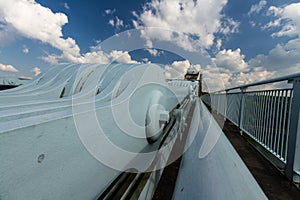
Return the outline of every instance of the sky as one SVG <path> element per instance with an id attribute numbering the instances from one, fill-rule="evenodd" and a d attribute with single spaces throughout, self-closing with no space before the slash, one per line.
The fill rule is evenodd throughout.
<path id="1" fill-rule="evenodd" d="M 77 63 L 97 63 L 106 64 L 113 61 L 124 63 L 157 63 L 164 67 L 166 78 L 181 78 L 188 68 L 198 69 L 212 86 L 218 88 L 223 83 L 226 88 L 289 74 L 300 72 L 300 1 L 292 0 L 279 1 L 251 0 L 247 1 L 235 0 L 149 0 L 145 1 L 97 0 L 76 1 L 72 0 L 0 0 L 0 76 L 33 77 L 48 70 L 55 64 L 64 62 Z"/>

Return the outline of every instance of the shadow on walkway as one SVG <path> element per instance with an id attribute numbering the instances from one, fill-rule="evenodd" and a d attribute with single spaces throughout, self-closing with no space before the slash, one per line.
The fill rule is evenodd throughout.
<path id="1" fill-rule="evenodd" d="M 294 185 L 277 169 L 256 150 L 244 137 L 240 135 L 240 129 L 228 120 L 224 121 L 224 116 L 220 115 L 213 111 L 209 107 L 209 109 L 218 123 L 219 125 L 224 123 L 223 131 L 250 171 L 254 177 L 269 199 L 300 199 L 300 190 Z"/>

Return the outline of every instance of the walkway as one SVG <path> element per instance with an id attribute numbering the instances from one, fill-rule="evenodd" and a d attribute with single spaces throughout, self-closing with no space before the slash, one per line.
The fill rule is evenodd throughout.
<path id="1" fill-rule="evenodd" d="M 295 187 L 292 183 L 287 180 L 285 176 L 261 155 L 246 139 L 240 135 L 240 130 L 234 124 L 227 120 L 226 119 L 223 129 L 223 131 L 242 159 L 251 172 L 254 177 L 265 193 L 269 199 L 300 199 L 300 190 Z M 224 124 L 224 117 L 218 114 L 214 111 L 211 111 L 214 117 L 219 124 Z"/>

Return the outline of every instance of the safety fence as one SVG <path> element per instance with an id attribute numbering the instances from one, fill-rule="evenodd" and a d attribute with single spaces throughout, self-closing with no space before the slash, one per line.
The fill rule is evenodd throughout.
<path id="1" fill-rule="evenodd" d="M 201 99 L 213 109 L 224 116 L 229 120 L 240 128 L 244 132 L 253 139 L 262 147 L 273 155 L 276 160 L 283 164 L 286 176 L 290 179 L 300 183 L 300 128 L 299 115 L 300 93 L 300 73 L 292 75 L 258 82 L 211 93 L 202 96 Z M 269 84 L 278 85 L 286 81 L 290 86 L 284 89 L 254 89 L 258 86 L 269 86 Z"/>

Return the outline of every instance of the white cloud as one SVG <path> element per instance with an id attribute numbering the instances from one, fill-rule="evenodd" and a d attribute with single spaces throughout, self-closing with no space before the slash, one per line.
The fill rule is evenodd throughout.
<path id="1" fill-rule="evenodd" d="M 212 63 L 206 66 L 202 67 L 199 65 L 192 65 L 188 60 L 180 61 L 175 61 L 170 65 L 165 65 L 165 74 L 166 78 L 174 78 L 183 79 L 187 71 L 187 69 L 191 68 L 197 72 L 198 71 L 203 74 L 203 77 L 206 85 L 210 91 L 214 91 L 222 89 L 245 84 L 262 80 L 276 76 L 276 72 L 271 72 L 262 67 L 252 67 L 244 60 L 246 56 L 242 54 L 239 48 L 235 50 L 229 49 L 225 49 L 218 52 L 215 57 L 211 59 Z"/>
<path id="2" fill-rule="evenodd" d="M 267 24 L 262 27 L 262 30 L 268 29 L 273 27 L 277 27 L 281 25 L 281 20 L 277 19 L 278 20 L 271 21 L 267 23 Z"/>
<path id="3" fill-rule="evenodd" d="M 62 56 L 71 61 L 76 60 L 80 55 L 80 50 L 74 39 L 70 38 L 63 38 L 62 30 L 62 26 L 68 23 L 68 19 L 66 15 L 62 13 L 54 13 L 48 8 L 44 7 L 37 3 L 33 0 L 25 1 L 27 0 L 13 0 L 9 1 L 0 1 L 0 16 L 1 22 L 5 24 L 12 27 L 21 35 L 25 37 L 39 40 L 45 43 L 49 44 L 53 47 L 62 51 Z"/>
<path id="4" fill-rule="evenodd" d="M 114 14 L 116 10 L 114 9 L 107 9 L 104 11 L 106 15 L 110 15 L 109 14 L 111 15 Z"/>
<path id="5" fill-rule="evenodd" d="M 46 62 L 50 63 L 51 64 L 57 64 L 60 58 L 61 60 L 62 58 L 62 56 L 60 56 L 53 54 L 49 54 L 49 55 L 41 57 L 41 59 L 45 61 Z"/>
<path id="6" fill-rule="evenodd" d="M 212 64 L 205 67 L 201 69 L 201 74 L 202 72 L 205 79 L 206 85 L 210 87 L 209 90 L 214 91 L 232 87 L 246 84 L 271 78 L 277 75 L 277 72 L 266 68 L 256 64 L 256 66 L 245 61 L 245 55 L 242 54 L 239 48 L 235 50 L 229 49 L 225 49 L 218 52 L 214 58 L 212 58 Z"/>
<path id="7" fill-rule="evenodd" d="M 17 72 L 19 71 L 11 65 L 7 65 L 3 64 L 0 63 L 0 70 L 2 71 Z"/>
<path id="8" fill-rule="evenodd" d="M 108 23 L 109 24 L 114 27 L 115 24 L 113 19 L 110 19 Z"/>
<path id="9" fill-rule="evenodd" d="M 255 27 L 256 26 L 256 22 L 252 21 L 249 21 L 250 25 L 253 27 Z"/>
<path id="10" fill-rule="evenodd" d="M 270 52 L 266 55 L 260 54 L 258 55 L 254 58 L 249 61 L 249 64 L 253 67 L 259 67 L 263 66 L 271 70 L 277 71 L 278 73 L 282 75 L 291 74 L 297 72 L 299 72 L 300 66 L 300 39 L 298 38 L 299 39 L 290 40 L 288 43 L 283 45 L 279 44 L 276 47 L 269 51 Z"/>
<path id="11" fill-rule="evenodd" d="M 0 44 L 5 44 L 9 43 L 13 41 L 18 37 L 18 32 L 17 34 L 15 28 L 9 25 L 4 23 L 4 20 L 1 20 L 1 11 L 0 14 Z M 1 22 L 3 23 L 5 24 L 1 24 Z"/>
<path id="12" fill-rule="evenodd" d="M 143 63 L 147 63 L 147 64 L 151 63 L 151 60 L 150 62 L 148 58 L 144 58 L 142 59 Z"/>
<path id="13" fill-rule="evenodd" d="M 232 20 L 234 19 L 228 18 L 224 18 L 221 20 L 221 24 L 222 24 L 219 29 L 219 32 L 224 34 L 226 35 L 238 32 L 238 28 L 240 24 L 239 22 Z"/>
<path id="14" fill-rule="evenodd" d="M 137 63 L 137 61 L 132 60 L 128 52 L 118 51 L 113 51 L 108 54 L 100 50 L 88 52 L 82 55 L 79 47 L 74 39 L 70 37 L 64 38 L 62 31 L 63 26 L 68 23 L 68 17 L 62 13 L 53 13 L 50 9 L 35 2 L 35 0 L 12 0 L 8 1 L 0 1 L 0 23 L 3 24 L 4 28 L 13 30 L 22 36 L 25 37 L 38 40 L 48 44 L 62 52 L 61 55 L 49 54 L 40 58 L 52 64 L 56 64 L 60 61 L 66 61 L 78 63 L 109 63 L 112 59 L 124 63 Z M 123 21 L 116 17 L 113 25 L 118 28 L 124 26 Z M 111 14 L 116 10 L 107 10 L 106 12 Z M 30 50 L 23 49 L 25 54 Z M 0 31 L 0 37 L 3 32 L 4 31 Z"/>
<path id="15" fill-rule="evenodd" d="M 216 87 L 220 89 L 220 84 L 218 85 L 217 81 L 213 82 L 216 75 L 222 79 L 226 88 L 236 86 L 267 79 L 277 76 L 281 76 L 294 73 L 299 72 L 300 68 L 300 3 L 294 3 L 280 7 L 276 7 L 272 6 L 268 9 L 267 16 L 273 15 L 274 19 L 262 27 L 262 29 L 269 29 L 273 27 L 277 27 L 272 35 L 274 37 L 286 36 L 292 38 L 287 42 L 278 44 L 266 54 L 260 54 L 246 62 L 245 60 L 245 56 L 241 54 L 241 49 L 231 50 L 231 49 L 219 51 L 214 58 L 212 58 L 212 66 L 207 67 L 202 70 L 205 75 L 212 86 L 214 83 Z M 252 12 L 259 12 L 263 7 L 258 7 L 252 9 Z M 265 4 L 262 2 L 261 6 Z"/>
<path id="16" fill-rule="evenodd" d="M 96 51 L 88 52 L 82 56 L 81 64 L 82 63 L 94 63 L 105 64 L 109 63 L 109 59 L 107 55 L 104 52 L 99 50 L 100 51 Z"/>
<path id="17" fill-rule="evenodd" d="M 41 72 L 40 68 L 36 67 L 35 66 L 32 70 L 31 68 L 31 72 L 35 73 L 34 74 L 34 76 L 36 76 L 40 74 Z"/>
<path id="18" fill-rule="evenodd" d="M 64 8 L 68 10 L 70 10 L 70 9 L 69 5 L 65 2 L 64 4 Z"/>
<path id="19" fill-rule="evenodd" d="M 30 53 L 29 52 L 29 48 L 28 48 L 25 46 L 23 46 L 22 52 L 26 54 Z"/>
<path id="20" fill-rule="evenodd" d="M 255 82 L 272 78 L 278 75 L 278 73 L 274 71 L 269 71 L 262 67 L 252 68 L 248 67 L 247 71 L 241 72 L 230 73 L 229 71 L 224 71 L 221 69 L 215 66 L 209 66 L 201 70 L 205 82 L 207 87 L 210 87 L 204 90 L 215 91 L 221 90 L 225 88 L 229 88 L 243 85 Z"/>
<path id="21" fill-rule="evenodd" d="M 275 20 L 276 24 L 274 24 L 279 26 L 279 25 L 283 24 L 281 30 L 273 34 L 272 36 L 276 37 L 287 36 L 299 36 L 300 34 L 300 3 L 293 3 L 282 8 L 272 7 L 269 8 L 269 10 L 275 17 L 279 18 Z"/>
<path id="22" fill-rule="evenodd" d="M 239 73 L 235 75 L 230 77 L 227 87 L 230 87 L 239 86 L 243 85 L 260 81 L 265 80 L 272 78 L 275 78 L 273 77 L 278 75 L 277 74 L 274 70 L 273 72 L 267 70 L 263 68 L 257 67 L 259 68 L 255 68 L 253 71 L 245 72 L 239 72 Z"/>
<path id="23" fill-rule="evenodd" d="M 222 45 L 222 40 L 220 39 L 218 39 L 216 43 L 216 46 L 217 50 L 221 50 L 220 49 Z"/>
<path id="24" fill-rule="evenodd" d="M 163 52 L 162 50 L 158 50 L 153 48 L 148 48 L 146 49 L 148 52 L 149 53 L 153 56 L 159 56 L 164 53 Z"/>
<path id="25" fill-rule="evenodd" d="M 110 19 L 108 23 L 109 24 L 112 26 L 118 28 L 116 29 L 121 29 L 119 28 L 124 26 L 124 24 L 123 20 L 119 19 L 116 15 L 115 19 Z"/>
<path id="26" fill-rule="evenodd" d="M 224 71 L 228 71 L 229 73 L 238 72 L 246 70 L 247 66 L 247 63 L 244 61 L 245 55 L 241 54 L 241 50 L 239 48 L 235 50 L 234 51 L 230 49 L 226 50 L 219 51 L 216 55 L 215 58 L 212 58 L 213 63 L 221 70 Z"/>
<path id="27" fill-rule="evenodd" d="M 140 62 L 138 62 L 134 60 L 133 61 L 129 53 L 125 51 L 121 51 L 113 50 L 113 51 L 109 53 L 108 57 L 109 57 L 111 61 L 115 61 L 121 63 L 133 64 L 137 64 Z"/>
<path id="28" fill-rule="evenodd" d="M 165 68 L 165 74 L 166 78 L 170 79 L 171 78 L 179 79 L 183 79 L 185 74 L 186 74 L 188 69 L 191 69 L 196 72 L 200 72 L 199 71 L 201 67 L 200 64 L 194 64 L 196 65 L 191 64 L 188 60 L 183 60 L 185 61 L 175 61 L 170 65 L 166 65 Z"/>
<path id="29" fill-rule="evenodd" d="M 294 4 L 287 5 L 283 7 L 277 7 L 271 6 L 268 10 L 268 15 L 272 15 L 277 18 L 269 23 L 264 27 L 268 28 L 273 27 L 278 27 L 282 29 L 272 34 L 273 37 L 287 36 L 292 38 L 286 43 L 278 44 L 265 55 L 261 54 L 250 60 L 249 63 L 252 67 L 264 67 L 270 70 L 276 71 L 279 75 L 293 74 L 291 73 L 299 72 L 300 66 L 300 3 L 292 3 Z"/>
<path id="30" fill-rule="evenodd" d="M 252 5 L 248 13 L 248 15 L 250 15 L 254 13 L 258 13 L 266 6 L 267 2 L 266 0 L 262 0 L 257 4 Z"/>
<path id="31" fill-rule="evenodd" d="M 140 63 L 132 59 L 128 51 L 122 51 L 114 50 L 109 53 L 106 53 L 100 50 L 97 51 L 91 51 L 84 54 L 79 57 L 74 61 L 72 62 L 79 63 L 92 63 L 107 64 L 114 61 L 115 62 L 123 63 L 128 64 L 136 64 Z M 63 57 L 59 55 L 54 55 L 52 54 L 45 57 L 42 57 L 43 60 L 52 64 L 56 64 L 60 61 L 65 59 Z"/>
<path id="32" fill-rule="evenodd" d="M 267 13 L 267 16 L 273 15 L 276 16 L 280 15 L 282 13 L 282 9 L 274 6 L 270 6 Z"/>
<path id="33" fill-rule="evenodd" d="M 116 23 L 115 24 L 117 28 L 119 28 L 123 26 L 124 26 L 123 21 L 124 20 L 122 20 L 117 17 L 116 18 Z"/>
<path id="34" fill-rule="evenodd" d="M 142 36 L 149 42 L 147 47 L 151 48 L 152 40 L 165 41 L 169 41 L 174 43 L 188 51 L 195 51 L 198 47 L 209 48 L 213 45 L 215 37 L 214 34 L 220 32 L 218 33 L 228 34 L 237 29 L 235 28 L 228 29 L 227 26 L 233 27 L 239 25 L 231 19 L 227 19 L 220 13 L 228 0 L 213 0 L 209 1 L 205 0 L 192 1 L 188 0 L 153 0 L 144 6 L 141 14 L 133 13 L 137 20 L 133 20 L 133 24 L 136 28 L 145 27 L 157 27 L 157 29 L 144 29 L 142 32 Z"/>

